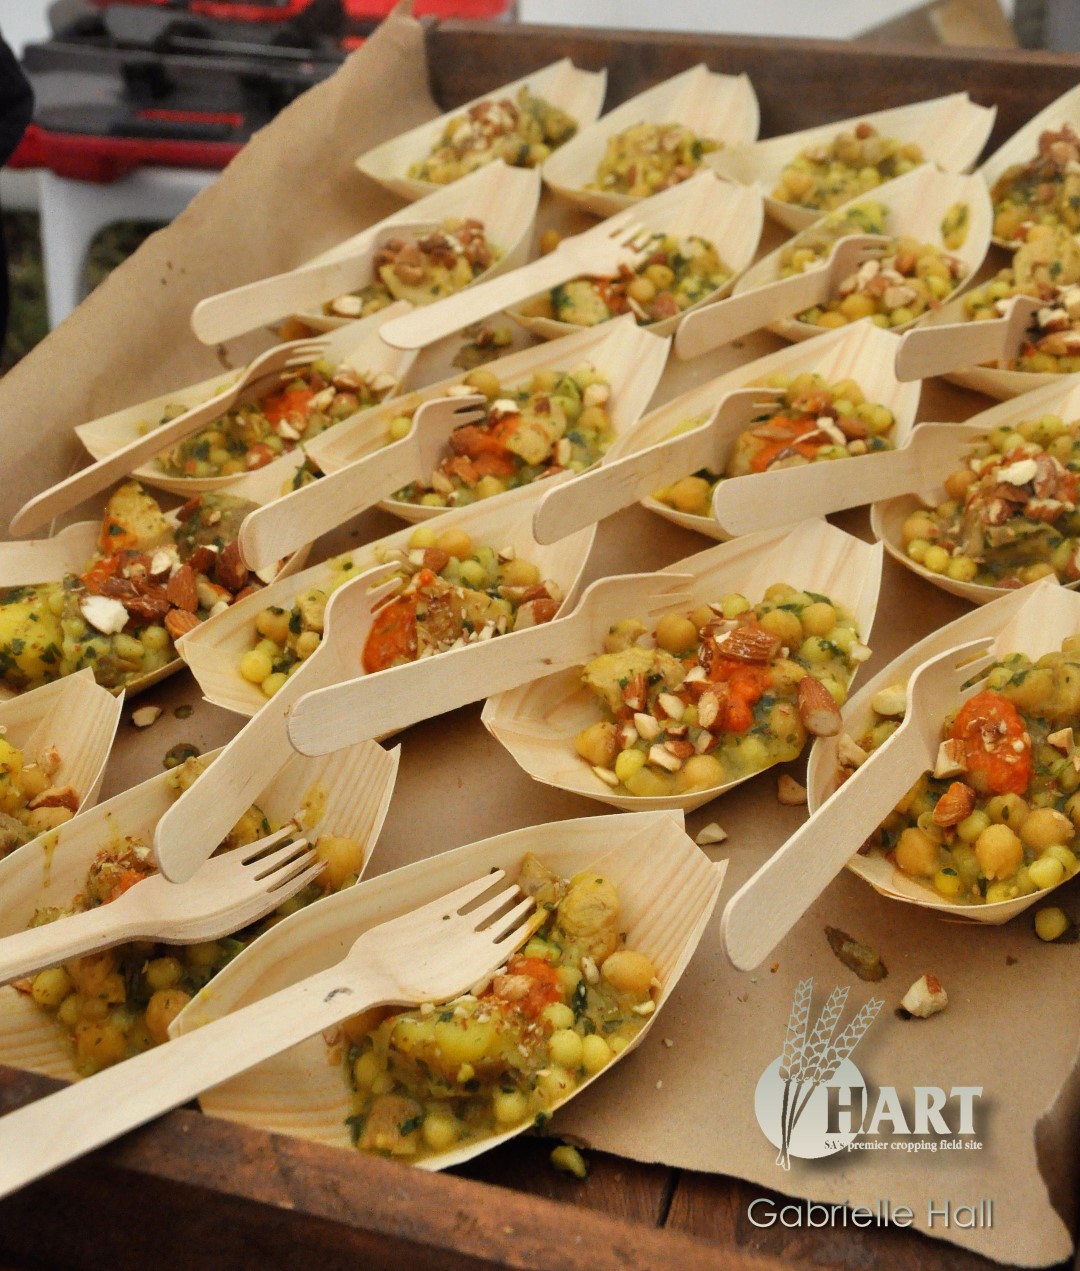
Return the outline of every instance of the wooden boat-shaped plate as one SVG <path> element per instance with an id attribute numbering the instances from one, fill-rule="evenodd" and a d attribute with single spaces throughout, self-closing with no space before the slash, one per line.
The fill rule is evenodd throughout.
<path id="1" fill-rule="evenodd" d="M 990 190 L 1009 167 L 1024 164 L 1037 157 L 1039 136 L 1046 130 L 1060 130 L 1063 124 L 1070 124 L 1074 131 L 1080 132 L 1080 85 L 1069 90 L 1036 115 L 1001 146 L 980 167 L 978 172 Z M 1021 243 L 1017 240 L 1008 240 L 995 236 L 993 242 L 1009 250 L 1015 250 Z"/>
<path id="2" fill-rule="evenodd" d="M 448 219 L 475 218 L 483 223 L 488 242 L 502 253 L 492 265 L 475 278 L 474 282 L 486 281 L 526 263 L 532 246 L 533 228 L 542 185 L 538 170 L 509 167 L 499 160 L 446 187 L 431 187 L 434 192 L 417 202 L 403 208 L 305 263 L 325 263 L 359 251 L 368 246 L 377 233 L 395 225 L 419 221 L 440 223 Z M 312 331 L 327 331 L 346 324 L 351 320 L 312 309 L 292 314 L 293 318 Z"/>
<path id="3" fill-rule="evenodd" d="M 242 370 L 229 375 L 218 376 L 175 390 L 76 427 L 75 432 L 95 460 L 99 460 L 143 436 L 146 426 L 154 426 L 168 406 L 179 404 L 191 409 L 222 391 L 238 378 Z M 379 329 L 384 322 L 410 311 L 411 305 L 399 302 L 365 319 L 342 324 L 328 335 L 329 344 L 324 357 L 336 365 L 349 365 L 362 375 L 386 373 L 393 375 L 398 385 L 390 391 L 387 400 L 399 393 L 417 354 L 392 348 L 379 337 Z M 200 478 L 171 475 L 164 473 L 154 460 L 133 470 L 131 475 L 148 485 L 186 496 L 202 491 L 226 487 L 236 482 L 236 475 Z"/>
<path id="4" fill-rule="evenodd" d="M 994 636 L 996 656 L 1020 652 L 1034 658 L 1059 649 L 1063 638 L 1080 631 L 1080 595 L 1043 580 L 1006 595 L 958 619 L 923 639 L 873 677 L 843 708 L 844 732 L 856 738 L 864 734 L 873 717 L 870 701 L 881 688 L 907 682 L 922 663 L 949 649 L 986 636 Z M 994 925 L 1003 923 L 1049 896 L 1052 889 L 984 905 L 951 904 L 932 889 L 907 876 L 878 851 L 860 856 L 854 842 L 848 868 L 884 896 L 959 919 Z M 808 808 L 813 814 L 836 787 L 838 737 L 818 738 L 811 752 L 807 772 Z"/>
<path id="5" fill-rule="evenodd" d="M 860 385 L 867 400 L 887 406 L 896 418 L 890 438 L 898 448 L 912 435 L 922 386 L 920 382 L 900 383 L 893 372 L 896 340 L 887 332 L 865 321 L 826 333 L 811 342 L 790 346 L 740 367 L 691 390 L 648 414 L 634 430 L 625 453 L 635 452 L 669 438 L 685 420 L 707 415 L 722 396 L 738 388 L 763 384 L 773 374 L 793 376 L 806 372 L 816 373 L 832 384 L 851 377 Z M 724 542 L 728 537 L 711 514 L 707 516 L 680 511 L 650 496 L 642 501 L 646 508 L 681 526 Z"/>
<path id="6" fill-rule="evenodd" d="M 886 232 L 889 237 L 909 236 L 921 243 L 931 244 L 944 251 L 941 221 L 954 204 L 968 204 L 969 224 L 964 244 L 948 253 L 965 262 L 967 272 L 944 303 L 970 282 L 981 265 L 989 246 L 991 219 L 989 195 L 979 176 L 940 171 L 931 165 L 922 166 L 843 205 L 831 217 L 856 204 L 879 202 L 887 208 Z M 737 281 L 732 294 L 741 294 L 780 280 L 781 254 L 791 244 L 785 244 L 760 260 Z M 769 323 L 769 329 L 788 340 L 799 341 L 819 336 L 823 328 L 796 320 L 793 316 Z M 929 314 L 889 330 L 899 333 L 928 319 Z"/>
<path id="7" fill-rule="evenodd" d="M 22 751 L 28 762 L 38 762 L 43 751 L 54 747 L 59 757 L 59 766 L 50 782 L 54 786 L 71 786 L 78 793 L 80 812 L 94 806 L 100 791 L 105 769 L 121 716 L 124 695 L 116 695 L 96 685 L 91 669 L 85 670 L 0 703 L 0 729 L 4 740 Z"/>
<path id="8" fill-rule="evenodd" d="M 355 162 L 359 170 L 406 200 L 415 201 L 442 189 L 441 185 L 408 176 L 411 166 L 426 159 L 439 143 L 447 123 L 453 118 L 462 116 L 474 105 L 490 100 L 515 99 L 519 88 L 527 87 L 532 94 L 563 110 L 577 122 L 579 132 L 594 123 L 601 111 L 606 89 L 607 71 L 591 72 L 576 67 L 567 57 L 511 83 L 504 85 L 449 112 L 395 137 L 367 152 Z"/>
<path id="9" fill-rule="evenodd" d="M 757 184 L 763 189 L 766 214 L 793 232 L 803 229 L 824 215 L 823 211 L 777 200 L 771 193 L 777 186 L 783 169 L 809 147 L 830 144 L 842 132 L 851 131 L 861 123 L 869 123 L 883 136 L 919 144 L 927 162 L 949 172 L 970 172 L 991 133 L 997 109 L 976 105 L 965 92 L 948 96 L 865 114 L 706 156 L 705 163 L 727 179 L 748 185 Z M 874 197 L 873 189 L 860 197 Z"/>
<path id="10" fill-rule="evenodd" d="M 602 218 L 643 201 L 630 195 L 585 188 L 595 179 L 609 139 L 639 123 L 682 124 L 700 137 L 719 141 L 725 146 L 741 146 L 756 140 L 760 121 L 758 101 L 748 77 L 715 74 L 702 63 L 629 99 L 580 132 L 543 163 L 543 180 L 559 195 Z"/>
<path id="11" fill-rule="evenodd" d="M 871 507 L 871 527 L 877 539 L 883 543 L 886 552 L 907 569 L 946 591 L 976 605 L 984 605 L 1016 590 L 955 580 L 932 572 L 910 558 L 905 551 L 902 528 L 907 516 L 921 508 L 935 506 L 947 497 L 942 484 L 935 489 L 902 495 L 876 503 Z M 1080 412 L 1080 374 L 1067 377 L 1054 376 L 1050 384 L 1026 396 L 1002 403 L 972 417 L 956 428 L 971 432 L 973 444 L 992 429 L 1003 426 L 1014 426 L 1025 420 L 1037 419 L 1046 414 L 1060 415 L 1065 420 L 1076 419 Z M 941 482 L 950 474 L 942 471 Z"/>
<path id="12" fill-rule="evenodd" d="M 410 911 L 496 867 L 515 877 L 527 851 L 565 878 L 588 868 L 599 868 L 618 890 L 627 947 L 639 950 L 651 959 L 661 983 L 656 1009 L 619 1059 L 642 1041 L 660 1014 L 707 926 L 721 888 L 726 862 L 715 864 L 685 835 L 679 814 L 655 813 L 635 817 L 599 816 L 528 827 L 452 850 L 394 871 L 322 901 L 275 926 L 215 977 L 211 992 L 198 995 L 172 1025 L 175 1036 L 335 964 L 365 929 Z M 226 1119 L 350 1149 L 349 1117 L 352 1102 L 342 1062 L 332 1062 L 326 1041 L 320 1035 L 201 1096 L 203 1111 Z M 420 1168 L 439 1169 L 455 1166 L 528 1128 L 528 1123 L 419 1162 Z M 573 1093 L 585 1089 L 595 1077 L 583 1081 Z"/>
<path id="13" fill-rule="evenodd" d="M 289 610 L 300 592 L 313 588 L 329 589 L 341 573 L 339 565 L 351 559 L 353 577 L 379 563 L 381 549 L 405 549 L 415 528 L 410 526 L 380 540 L 363 545 L 332 561 L 322 562 L 288 578 L 282 578 L 201 625 L 182 641 L 179 650 L 198 682 L 205 698 L 226 709 L 251 717 L 267 702 L 259 686 L 242 678 L 238 663 L 254 642 L 256 617 L 265 607 L 275 605 Z M 533 513 L 546 483 L 538 483 L 509 492 L 503 498 L 483 501 L 444 513 L 438 530 L 460 529 L 468 533 L 477 546 L 488 546 L 497 551 L 510 546 L 518 559 L 534 562 L 543 578 L 558 582 L 565 594 L 560 613 L 572 608 L 580 592 L 580 580 L 595 534 L 595 525 L 548 546 L 538 545 L 531 532 Z"/>
<path id="14" fill-rule="evenodd" d="M 485 369 L 491 371 L 507 389 L 528 382 L 537 371 L 552 369 L 569 372 L 587 362 L 604 375 L 612 389 L 608 407 L 616 437 L 605 458 L 618 457 L 654 392 L 665 365 L 670 341 L 638 328 L 631 314 L 593 329 L 587 329 L 559 341 L 532 347 L 486 364 Z M 460 374 L 375 407 L 315 439 L 307 449 L 311 459 L 323 470 L 331 473 L 382 448 L 389 441 L 388 426 L 393 416 L 412 412 L 422 403 L 446 395 L 448 389 L 464 382 L 466 374 Z M 388 498 L 379 505 L 407 521 L 416 522 L 445 514 L 446 510 Z"/>
<path id="15" fill-rule="evenodd" d="M 74 523 L 48 539 L 20 541 L 14 540 L 0 543 L 0 589 L 58 581 L 68 574 L 81 574 L 98 549 L 101 520 Z M 228 492 L 261 505 L 279 496 L 304 458 L 303 451 L 297 450 L 283 456 L 267 466 L 232 480 L 226 488 Z M 130 680 L 123 688 L 129 698 L 183 668 L 182 660 L 177 657 L 155 670 Z M 304 566 L 311 544 L 304 546 L 281 563 L 273 577 L 278 578 L 293 574 Z M 15 690 L 0 682 L 0 702 L 16 695 Z"/>
<path id="16" fill-rule="evenodd" d="M 709 173 L 702 172 L 685 182 L 639 203 L 632 215 L 647 231 L 668 234 L 681 239 L 697 236 L 713 244 L 731 275 L 724 284 L 675 316 L 650 324 L 645 328 L 661 337 L 673 334 L 685 314 L 721 298 L 730 291 L 738 277 L 751 263 L 761 235 L 763 217 L 760 196 L 756 190 L 721 181 Z M 528 331 L 545 339 L 555 339 L 581 330 L 581 326 L 550 318 L 528 316 L 519 308 L 506 311 Z"/>
<path id="17" fill-rule="evenodd" d="M 81 815 L 51 833 L 48 851 L 38 839 L 0 861 L 0 937 L 26 929 L 39 907 L 67 905 L 85 886 L 88 869 L 101 848 L 121 844 L 127 835 L 152 843 L 156 822 L 174 801 L 168 786 L 168 773 L 162 773 Z M 308 811 L 302 833 L 312 840 L 321 833 L 348 836 L 365 843 L 365 870 L 383 824 L 396 777 L 400 749 L 387 751 L 375 742 L 364 742 L 318 760 L 294 756 L 256 801 L 274 825 L 283 825 L 304 808 Z M 58 1022 L 11 986 L 0 988 L 0 1063 L 70 1080 L 76 1077 L 71 1050 Z M 315 902 L 317 908 L 329 897 Z"/>
<path id="18" fill-rule="evenodd" d="M 879 590 L 882 553 L 821 520 L 810 520 L 778 530 L 744 536 L 672 564 L 665 572 L 691 575 L 695 581 L 687 586 L 691 598 L 680 610 L 718 600 L 726 593 L 739 592 L 756 604 L 770 585 L 781 582 L 826 595 L 855 617 L 860 639 L 867 642 L 873 623 Z M 580 668 L 571 668 L 488 699 L 481 718 L 488 729 L 530 776 L 544 784 L 630 811 L 679 808 L 685 812 L 701 806 L 757 774 L 750 774 L 704 790 L 658 797 L 636 797 L 608 787 L 574 751 L 574 738 L 581 730 L 602 718 L 602 709 L 595 695 L 581 685 Z"/>

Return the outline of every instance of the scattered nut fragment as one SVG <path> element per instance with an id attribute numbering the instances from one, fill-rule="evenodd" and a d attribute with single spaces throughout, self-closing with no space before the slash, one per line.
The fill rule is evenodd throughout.
<path id="1" fill-rule="evenodd" d="M 51 745 L 46 747 L 38 755 L 38 765 L 46 776 L 51 779 L 59 769 L 61 762 L 60 754 L 55 746 Z"/>
<path id="2" fill-rule="evenodd" d="M 824 930 L 831 949 L 840 961 L 864 981 L 875 982 L 886 978 L 888 973 L 879 953 L 874 949 L 862 943 L 844 931 L 827 925 Z"/>
<path id="3" fill-rule="evenodd" d="M 1048 735 L 1047 740 L 1048 744 L 1060 750 L 1067 755 L 1072 755 L 1074 748 L 1074 730 L 1070 727 L 1066 727 Z"/>
<path id="4" fill-rule="evenodd" d="M 616 788 L 620 783 L 619 778 L 613 770 L 601 766 L 593 765 L 592 770 L 599 779 L 611 788 Z"/>
<path id="5" fill-rule="evenodd" d="M 946 1009 L 948 1002 L 947 994 L 937 977 L 930 973 L 926 973 L 909 988 L 901 1001 L 901 1008 L 911 1016 L 919 1018 L 927 1018 Z"/>
<path id="6" fill-rule="evenodd" d="M 162 713 L 162 708 L 154 705 L 145 705 L 132 712 L 131 721 L 134 726 L 141 729 L 149 727 L 155 723 Z"/>
<path id="7" fill-rule="evenodd" d="M 871 707 L 877 714 L 887 717 L 902 717 L 906 709 L 906 687 L 901 684 L 895 684 L 878 691 L 871 700 Z"/>
<path id="8" fill-rule="evenodd" d="M 842 733 L 838 739 L 837 748 L 837 760 L 841 767 L 855 769 L 861 766 L 868 758 L 868 754 L 848 733 Z"/>
<path id="9" fill-rule="evenodd" d="M 792 806 L 805 805 L 807 801 L 807 790 L 787 774 L 783 774 L 778 778 L 777 787 L 777 799 L 782 804 Z"/>
<path id="10" fill-rule="evenodd" d="M 657 703 L 667 717 L 677 720 L 681 719 L 685 709 L 682 700 L 673 694 L 665 693 L 659 693 Z"/>
<path id="11" fill-rule="evenodd" d="M 679 771 L 683 765 L 683 760 L 672 753 L 662 745 L 653 744 L 648 753 L 648 762 L 671 772 Z"/>
<path id="12" fill-rule="evenodd" d="M 933 812 L 933 820 L 936 825 L 945 828 L 957 825 L 967 817 L 974 809 L 976 801 L 976 791 L 962 782 L 954 781 L 940 798 Z"/>
<path id="13" fill-rule="evenodd" d="M 695 841 L 699 846 L 703 846 L 721 843 L 727 839 L 728 835 L 717 823 L 713 822 L 704 827 L 696 836 Z"/>
<path id="14" fill-rule="evenodd" d="M 807 675 L 800 680 L 797 687 L 799 716 L 808 732 L 815 736 L 833 736 L 840 732 L 842 723 L 840 711 L 831 693 L 822 683 L 811 676 Z"/>
<path id="15" fill-rule="evenodd" d="M 967 772 L 966 754 L 963 739 L 959 738 L 951 738 L 940 743 L 933 773 L 935 778 L 943 779 L 962 775 Z"/>

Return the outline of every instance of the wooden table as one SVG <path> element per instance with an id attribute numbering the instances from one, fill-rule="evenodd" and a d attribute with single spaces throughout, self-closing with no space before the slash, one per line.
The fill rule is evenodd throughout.
<path id="1" fill-rule="evenodd" d="M 547 1163 L 551 1143 L 519 1138 L 451 1174 L 432 1174 L 206 1118 L 183 1109 L 0 1204 L 0 1270 L 107 1268 L 111 1271 L 200 1271 L 220 1267 L 235 1271 L 287 1265 L 294 1271 L 435 1267 L 448 1271 L 485 1267 L 694 1269 L 826 1267 L 976 1271 L 996 1264 L 909 1231 L 756 1229 L 748 1220 L 747 1205 L 763 1191 L 729 1178 L 698 1175 L 590 1152 L 591 1174 L 584 1183 L 556 1174 Z M 978 103 L 998 105 L 993 147 L 1077 81 L 1080 61 L 1064 55 L 632 33 L 610 33 L 449 23 L 429 31 L 429 51 L 437 99 L 448 108 L 566 55 L 587 69 L 609 68 L 609 106 L 702 60 L 716 71 L 749 73 L 761 102 L 763 137 L 965 88 Z M 55 1084 L 46 1079 L 0 1067 L 0 1114 L 40 1096 Z"/>

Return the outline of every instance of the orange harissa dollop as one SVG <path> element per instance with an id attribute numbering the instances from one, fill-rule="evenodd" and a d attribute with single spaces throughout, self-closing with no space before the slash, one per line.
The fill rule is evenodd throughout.
<path id="1" fill-rule="evenodd" d="M 984 690 L 967 701 L 958 714 L 950 731 L 950 738 L 963 740 L 969 782 L 982 792 L 992 794 L 1023 794 L 1030 784 L 1032 775 L 1031 742 L 1023 721 L 1013 703 L 1003 695 L 992 690 Z"/>

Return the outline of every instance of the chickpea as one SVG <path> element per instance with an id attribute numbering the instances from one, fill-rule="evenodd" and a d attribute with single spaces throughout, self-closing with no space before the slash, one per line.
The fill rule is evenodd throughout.
<path id="1" fill-rule="evenodd" d="M 581 1066 L 583 1054 L 583 1038 L 571 1029 L 558 1029 L 553 1032 L 548 1040 L 548 1051 L 552 1061 L 572 1071 Z"/>
<path id="2" fill-rule="evenodd" d="M 502 387 L 496 375 L 489 370 L 483 368 L 479 368 L 470 372 L 465 378 L 464 383 L 469 387 L 482 394 L 490 401 L 494 400 L 502 394 Z"/>
<path id="3" fill-rule="evenodd" d="M 473 542 L 469 534 L 463 530 L 455 528 L 444 531 L 438 535 L 435 545 L 439 549 L 460 560 L 464 560 L 472 556 L 474 548 Z"/>
<path id="4" fill-rule="evenodd" d="M 996 824 L 987 828 L 975 842 L 975 853 L 983 875 L 988 879 L 1004 880 L 1012 877 L 1023 862 L 1023 846 L 1020 839 L 1008 825 Z"/>
<path id="5" fill-rule="evenodd" d="M 896 846 L 894 854 L 896 864 L 903 872 L 916 877 L 933 877 L 938 871 L 940 863 L 939 845 L 922 830 L 915 827 L 909 827 L 903 831 Z"/>
<path id="6" fill-rule="evenodd" d="M 340 889 L 349 877 L 359 874 L 363 866 L 364 858 L 363 844 L 349 837 L 330 835 L 320 835 L 315 844 L 315 853 L 318 860 L 325 863 L 325 867 L 320 878 L 327 890 L 336 891 Z"/>
<path id="7" fill-rule="evenodd" d="M 611 1060 L 613 1052 L 605 1039 L 598 1034 L 591 1034 L 583 1039 L 583 1047 L 582 1064 L 587 1074 L 591 1075 L 601 1070 Z"/>
<path id="8" fill-rule="evenodd" d="M 1046 807 L 1033 809 L 1023 821 L 1019 829 L 1020 840 L 1035 852 L 1040 852 L 1055 844 L 1068 844 L 1077 833 L 1069 817 L 1054 809 Z"/>
<path id="9" fill-rule="evenodd" d="M 803 629 L 809 635 L 826 636 L 831 633 L 836 623 L 836 612 L 833 606 L 826 602 L 814 602 L 803 610 L 800 616 Z"/>
<path id="10" fill-rule="evenodd" d="M 705 478 L 690 476 L 682 479 L 671 486 L 667 492 L 667 500 L 677 510 L 692 514 L 709 515 L 711 486 Z"/>
<path id="11" fill-rule="evenodd" d="M 175 1018 L 191 999 L 188 993 L 175 988 L 156 991 L 151 997 L 147 1005 L 145 1014 L 147 1028 L 154 1043 L 159 1045 L 168 1040 L 168 1027 Z"/>
<path id="12" fill-rule="evenodd" d="M 617 992 L 631 994 L 643 997 L 648 995 L 655 972 L 651 961 L 643 955 L 633 950 L 623 949 L 611 953 L 601 966 L 601 975 Z"/>
<path id="13" fill-rule="evenodd" d="M 627 779 L 624 783 L 628 791 L 636 797 L 666 797 L 672 794 L 674 789 L 674 783 L 671 774 L 664 772 L 659 772 L 647 766 L 643 766 L 639 771 Z"/>
<path id="14" fill-rule="evenodd" d="M 949 497 L 958 501 L 962 500 L 968 487 L 977 480 L 977 474 L 968 467 L 962 467 L 949 474 L 944 481 L 944 487 Z"/>
<path id="15" fill-rule="evenodd" d="M 993 824 L 1005 824 L 1014 830 L 1018 831 L 1029 813 L 1029 806 L 1021 796 L 1014 794 L 1009 794 L 1002 796 L 995 796 L 988 801 L 985 811 Z"/>
<path id="16" fill-rule="evenodd" d="M 457 1119 L 448 1114 L 439 1112 L 429 1113 L 425 1119 L 421 1131 L 425 1146 L 434 1151 L 444 1151 L 453 1145 L 458 1139 L 459 1131 Z"/>
<path id="17" fill-rule="evenodd" d="M 790 648 L 795 648 L 802 644 L 804 635 L 802 622 L 794 612 L 784 609 L 774 609 L 764 614 L 760 620 L 761 627 L 777 637 Z"/>
<path id="18" fill-rule="evenodd" d="M 647 276 L 640 276 L 633 279 L 627 286 L 627 295 L 640 304 L 650 303 L 657 295 L 657 286 Z"/>
<path id="19" fill-rule="evenodd" d="M 711 754 L 704 754 L 690 757 L 676 775 L 675 782 L 676 793 L 684 793 L 711 788 L 722 784 L 726 778 L 723 763 Z"/>
<path id="20" fill-rule="evenodd" d="M 519 1091 L 496 1091 L 493 1098 L 493 1111 L 496 1122 L 502 1126 L 508 1126 L 516 1124 L 525 1119 L 528 1114 L 528 1102 L 524 1094 Z"/>
<path id="21" fill-rule="evenodd" d="M 695 646 L 698 640 L 698 631 L 694 623 L 686 616 L 675 614 L 663 615 L 657 624 L 655 631 L 655 638 L 659 647 L 673 654 L 683 653 Z"/>

